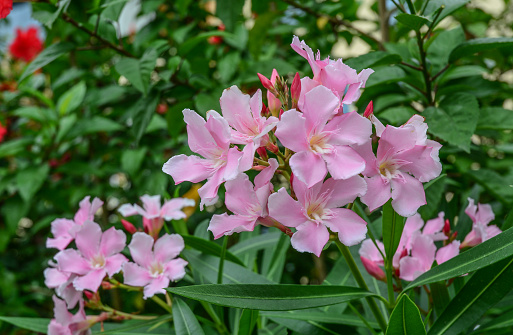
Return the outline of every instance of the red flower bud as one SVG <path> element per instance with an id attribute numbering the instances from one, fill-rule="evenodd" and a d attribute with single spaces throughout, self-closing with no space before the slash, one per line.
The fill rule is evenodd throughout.
<path id="1" fill-rule="evenodd" d="M 443 230 L 443 233 L 447 236 L 451 235 L 450 234 L 451 229 L 449 220 L 447 219 L 446 218 L 444 226 L 442 232 Z"/>
<path id="2" fill-rule="evenodd" d="M 134 225 L 130 222 L 126 220 L 122 219 L 121 218 L 121 222 L 126 231 L 131 234 L 133 234 L 138 231 L 137 230 Z"/>
<path id="3" fill-rule="evenodd" d="M 370 102 L 366 108 L 364 113 L 364 117 L 369 118 L 373 113 L 373 101 L 370 101 Z"/>
<path id="4" fill-rule="evenodd" d="M 256 152 L 257 152 L 262 159 L 267 160 L 268 158 L 267 152 L 266 148 L 262 146 L 262 147 L 257 148 Z"/>
<path id="5" fill-rule="evenodd" d="M 93 300 L 95 297 L 95 293 L 85 290 L 84 291 L 83 290 L 84 294 L 88 300 Z"/>
<path id="6" fill-rule="evenodd" d="M 292 108 L 296 108 L 300 96 L 301 88 L 301 82 L 300 78 L 299 73 L 295 73 L 297 74 L 295 75 L 291 86 L 291 88 Z"/>
<path id="7" fill-rule="evenodd" d="M 266 77 L 259 73 L 257 73 L 258 76 L 264 88 L 274 91 L 274 86 L 272 82 Z"/>
<path id="8" fill-rule="evenodd" d="M 156 111 L 156 112 L 160 114 L 164 114 L 168 111 L 168 107 L 167 104 L 163 103 L 162 104 L 158 104 Z"/>

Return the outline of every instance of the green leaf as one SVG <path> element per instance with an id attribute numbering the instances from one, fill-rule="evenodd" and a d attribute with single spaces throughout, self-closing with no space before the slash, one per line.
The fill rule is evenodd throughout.
<path id="1" fill-rule="evenodd" d="M 497 262 L 503 259 L 513 255 L 513 228 L 511 228 L 484 242 L 433 268 L 420 276 L 404 288 L 403 293 L 412 288 L 444 280 L 460 276 L 477 270 Z"/>
<path id="2" fill-rule="evenodd" d="M 293 311 L 276 312 L 268 311 L 259 313 L 261 316 L 270 317 L 283 318 L 297 320 L 306 320 L 329 324 L 337 324 L 353 326 L 358 327 L 367 327 L 359 318 L 355 318 L 354 315 L 335 313 L 329 313 L 329 311 L 314 310 L 310 311 L 295 310 Z M 377 322 L 370 321 L 369 323 L 375 330 L 380 328 Z"/>
<path id="3" fill-rule="evenodd" d="M 123 58 L 114 66 L 117 72 L 127 78 L 133 86 L 145 96 L 148 94 L 148 90 L 150 83 L 151 74 L 155 66 L 158 55 L 156 50 L 150 47 L 143 55 L 141 59 Z"/>
<path id="4" fill-rule="evenodd" d="M 49 322 L 50 324 L 50 319 L 40 318 L 18 317 L 8 317 L 0 316 L 0 320 L 11 324 L 15 326 L 35 332 L 40 333 L 47 333 Z"/>
<path id="5" fill-rule="evenodd" d="M 397 64 L 401 62 L 401 56 L 397 54 L 393 54 L 388 52 L 382 51 L 375 51 L 357 57 L 351 58 L 345 61 L 345 64 L 353 68 L 358 71 L 360 71 L 366 68 L 372 68 L 380 65 Z"/>
<path id="6" fill-rule="evenodd" d="M 240 62 L 240 52 L 231 52 L 223 57 L 218 63 L 219 77 L 220 81 L 226 84 L 239 69 L 238 67 Z"/>
<path id="7" fill-rule="evenodd" d="M 445 174 L 436 178 L 428 183 L 424 184 L 426 199 L 427 204 L 419 208 L 418 212 L 421 216 L 424 221 L 430 220 L 438 214 L 440 201 L 441 203 L 443 192 L 444 194 L 446 179 L 446 175 Z"/>
<path id="8" fill-rule="evenodd" d="M 508 130 L 513 129 L 513 111 L 501 108 L 502 107 L 484 107 L 480 109 L 479 118 L 477 125 L 477 129 L 498 130 Z"/>
<path id="9" fill-rule="evenodd" d="M 56 139 L 56 143 L 60 143 L 62 140 L 72 128 L 75 124 L 77 121 L 77 115 L 75 114 L 71 114 L 61 118 L 59 121 L 59 125 L 57 134 Z"/>
<path id="10" fill-rule="evenodd" d="M 223 23 L 228 31 L 233 31 L 233 30 L 238 19 L 242 14 L 242 9 L 245 1 L 237 0 L 216 0 L 216 15 Z"/>
<path id="11" fill-rule="evenodd" d="M 229 251 L 236 256 L 242 256 L 247 253 L 264 249 L 274 246 L 278 241 L 282 233 L 278 232 L 269 232 L 258 236 L 254 237 L 244 241 L 244 243 L 239 243 L 229 248 Z"/>
<path id="12" fill-rule="evenodd" d="M 431 335 L 443 334 L 448 335 L 457 335 L 471 327 L 486 311 L 497 303 L 512 290 L 511 280 L 513 273 L 513 258 L 510 257 L 478 271 L 472 277 L 458 293 L 440 316 L 436 320 L 430 329 L 428 334 Z"/>
<path id="13" fill-rule="evenodd" d="M 58 101 L 57 106 L 58 111 L 61 116 L 67 114 L 72 111 L 79 107 L 83 101 L 86 93 L 86 86 L 84 81 L 82 81 L 76 85 L 69 90 L 62 94 Z"/>
<path id="14" fill-rule="evenodd" d="M 402 24 L 407 27 L 416 31 L 419 31 L 422 26 L 424 25 L 428 25 L 431 23 L 428 19 L 424 17 L 411 14 L 403 13 L 398 14 L 400 15 L 395 16 L 395 19 Z"/>
<path id="15" fill-rule="evenodd" d="M 173 304 L 172 308 L 173 312 L 173 320 L 175 328 L 176 335 L 200 335 L 205 334 L 194 314 L 189 307 L 184 301 L 180 299 L 175 297 L 173 300 Z"/>
<path id="16" fill-rule="evenodd" d="M 437 23 L 447 16 L 453 13 L 454 11 L 463 6 L 471 0 L 431 0 L 426 7 L 424 15 L 431 16 L 436 13 L 441 6 L 445 6 L 441 13 L 436 22 Z"/>
<path id="17" fill-rule="evenodd" d="M 56 11 L 43 22 L 42 23 L 46 26 L 51 29 L 56 19 L 60 16 L 63 11 L 66 12 L 71 0 L 60 0 L 58 3 L 58 7 Z"/>
<path id="18" fill-rule="evenodd" d="M 16 176 L 16 180 L 18 189 L 21 197 L 28 203 L 36 193 L 43 185 L 48 175 L 50 169 L 48 165 L 45 164 L 40 166 L 32 166 L 26 169 L 19 172 Z"/>
<path id="19" fill-rule="evenodd" d="M 121 324 L 117 323 L 104 323 L 105 329 L 104 331 L 93 331 L 94 335 L 98 334 L 105 335 L 122 335 L 129 334 L 133 335 L 138 334 L 148 334 L 150 330 L 159 325 L 172 319 L 172 315 L 166 315 L 150 320 L 138 321 L 132 320 Z M 143 333 L 142 330 L 138 333 L 134 333 L 133 331 L 144 327 L 147 331 Z M 149 333 L 154 335 L 154 332 Z"/>
<path id="20" fill-rule="evenodd" d="M 18 81 L 18 84 L 22 82 L 26 78 L 34 72 L 44 66 L 50 63 L 62 55 L 67 53 L 74 48 L 73 44 L 66 42 L 60 42 L 50 46 L 42 51 L 26 68 Z"/>
<path id="21" fill-rule="evenodd" d="M 206 254 L 213 255 L 220 258 L 222 248 L 221 246 L 211 241 L 205 240 L 205 239 L 189 235 L 185 235 L 187 236 L 182 236 L 184 240 L 186 245 L 191 247 Z M 244 264 L 239 258 L 229 251 L 227 250 L 225 255 L 226 259 L 234 263 L 244 266 Z"/>
<path id="22" fill-rule="evenodd" d="M 272 24 L 278 15 L 278 12 L 267 12 L 267 13 L 260 15 L 256 18 L 255 23 L 253 27 L 249 32 L 249 38 L 252 42 L 249 44 L 249 51 L 255 60 L 258 60 L 261 54 L 262 48 L 264 44 L 268 41 L 267 34 L 268 30 L 272 27 Z"/>
<path id="23" fill-rule="evenodd" d="M 54 118 L 53 111 L 48 109 L 43 108 L 34 106 L 25 106 L 27 107 L 22 107 L 12 112 L 16 116 L 22 117 L 36 121 L 42 123 L 46 121 Z"/>
<path id="24" fill-rule="evenodd" d="M 499 37 L 495 38 L 481 38 L 470 40 L 460 44 L 455 48 L 452 51 L 449 57 L 449 62 L 452 63 L 461 58 L 472 55 L 478 52 L 493 50 L 499 48 L 504 48 L 513 49 L 513 38 L 505 37 Z"/>
<path id="25" fill-rule="evenodd" d="M 447 286 L 444 280 L 443 281 L 430 284 L 430 289 L 436 314 L 439 317 L 451 300 L 449 294 Z"/>
<path id="26" fill-rule="evenodd" d="M 132 128 L 135 134 L 135 144 L 138 145 L 143 135 L 145 134 L 155 112 L 157 106 L 160 99 L 160 92 L 152 91 L 146 98 L 138 100 L 134 107 L 136 113 L 133 118 L 133 124 Z"/>
<path id="27" fill-rule="evenodd" d="M 399 244 L 403 230 L 405 222 L 405 218 L 396 213 L 392 206 L 391 201 L 393 200 L 389 200 L 383 207 L 383 214 L 382 218 L 383 230 L 383 241 L 385 248 L 386 257 L 391 259 L 395 253 Z"/>
<path id="28" fill-rule="evenodd" d="M 415 335 L 426 334 L 425 328 L 419 310 L 413 301 L 406 295 L 402 295 L 402 297 L 397 304 L 392 312 L 386 333 L 388 335 L 398 335 L 402 334 L 406 335 L 408 334 Z"/>
<path id="29" fill-rule="evenodd" d="M 432 41 L 427 47 L 426 54 L 427 52 L 427 58 L 433 67 L 429 69 L 431 73 L 435 73 L 441 70 L 445 66 L 449 63 L 449 56 L 451 52 L 456 46 L 465 41 L 465 34 L 461 26 L 453 29 L 443 31 L 436 36 Z"/>
<path id="30" fill-rule="evenodd" d="M 0 158 L 4 158 L 3 157 L 15 155 L 21 152 L 26 151 L 28 145 L 32 143 L 34 139 L 26 138 L 20 138 L 12 140 L 11 140 L 7 142 L 0 144 Z"/>
<path id="31" fill-rule="evenodd" d="M 232 37 L 233 39 L 234 35 L 233 34 L 225 31 L 210 31 L 212 32 L 207 32 L 201 33 L 189 39 L 182 44 L 179 48 L 179 55 L 184 56 L 195 47 L 200 43 L 205 40 L 209 37 L 213 36 L 228 37 Z"/>
<path id="32" fill-rule="evenodd" d="M 217 285 L 213 284 L 211 285 L 197 285 L 184 287 L 168 288 L 169 292 L 192 299 L 229 307 L 252 309 L 256 310 L 281 311 L 310 308 L 331 305 L 371 296 L 375 294 L 359 288 L 352 287 L 315 285 L 310 286 L 300 285 L 291 285 L 283 284 L 277 285 L 245 284 L 240 285 L 236 284 L 227 284 Z"/>
<path id="33" fill-rule="evenodd" d="M 513 187 L 505 187 L 505 185 L 513 185 L 513 176 L 509 175 L 503 176 L 491 169 L 482 168 L 475 171 L 468 171 L 467 174 L 468 175 L 482 186 L 491 194 L 496 198 L 502 202 L 508 204 L 513 204 Z"/>
<path id="34" fill-rule="evenodd" d="M 370 87 L 380 85 L 384 85 L 393 83 L 404 80 L 406 78 L 406 74 L 403 69 L 397 66 L 392 66 L 388 67 L 383 67 L 376 69 L 374 73 L 370 77 L 366 84 L 366 87 Z"/>
<path id="35" fill-rule="evenodd" d="M 120 124 L 107 118 L 98 116 L 94 116 L 93 118 L 79 121 L 77 126 L 70 131 L 68 137 L 74 137 L 89 134 L 101 132 L 111 132 L 121 130 L 125 128 Z"/>
<path id="36" fill-rule="evenodd" d="M 508 312 L 501 315 L 495 318 L 491 321 L 479 327 L 476 331 L 476 333 L 482 333 L 491 330 L 495 329 L 499 329 L 513 326 L 513 310 L 508 311 Z"/>
<path id="37" fill-rule="evenodd" d="M 135 149 L 130 149 L 123 151 L 121 158 L 121 166 L 123 170 L 127 172 L 130 176 L 135 177 L 140 168 L 145 157 L 146 157 L 147 149 L 146 147 Z"/>
<path id="38" fill-rule="evenodd" d="M 423 114 L 429 127 L 429 132 L 458 147 L 466 152 L 470 152 L 470 146 L 471 136 L 474 134 L 479 116 L 479 106 L 476 97 L 467 93 L 456 93 L 443 99 L 438 107 L 430 107 L 424 110 Z"/>
<path id="39" fill-rule="evenodd" d="M 239 322 L 239 327 L 238 335 L 251 335 L 258 319 L 259 314 L 258 310 L 243 309 Z"/>

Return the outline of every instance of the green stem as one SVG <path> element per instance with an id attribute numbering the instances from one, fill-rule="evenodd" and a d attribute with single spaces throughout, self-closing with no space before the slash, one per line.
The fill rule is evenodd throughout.
<path id="1" fill-rule="evenodd" d="M 423 77 L 424 77 L 426 91 L 425 94 L 427 101 L 428 105 L 432 105 L 432 99 L 431 80 L 427 68 L 426 53 L 424 49 L 424 46 L 423 39 L 419 31 L 416 32 L 417 42 L 421 59 Z"/>
<path id="2" fill-rule="evenodd" d="M 393 284 L 393 257 L 389 257 L 385 259 L 385 268 L 387 280 L 388 302 L 389 300 L 389 310 L 392 311 L 395 305 L 395 300 Z"/>
<path id="3" fill-rule="evenodd" d="M 352 256 L 348 247 L 343 244 L 337 239 L 335 241 L 337 246 L 344 257 L 359 287 L 365 290 L 370 291 Z M 386 332 L 387 324 L 375 300 L 370 297 L 365 297 L 366 300 L 379 325 L 383 332 Z"/>
<path id="4" fill-rule="evenodd" d="M 171 306 L 170 306 L 167 304 L 162 300 L 155 295 L 154 296 L 150 298 L 164 309 L 171 314 L 173 313 L 172 310 Z"/>
<path id="5" fill-rule="evenodd" d="M 217 284 L 222 284 L 223 278 L 223 274 L 224 264 L 227 246 L 228 241 L 228 237 L 226 236 L 224 236 L 223 241 L 222 251 L 221 251 L 219 267 L 217 280 Z"/>
<path id="6" fill-rule="evenodd" d="M 136 315 L 120 311 L 106 305 L 103 305 L 102 308 L 104 311 L 108 312 L 113 316 L 120 316 L 124 317 L 128 319 L 145 320 L 152 320 L 157 318 L 159 316 L 148 316 Z"/>

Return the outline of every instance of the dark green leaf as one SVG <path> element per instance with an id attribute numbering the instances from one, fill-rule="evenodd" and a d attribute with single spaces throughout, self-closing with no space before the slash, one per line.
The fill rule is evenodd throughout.
<path id="1" fill-rule="evenodd" d="M 401 62 L 401 56 L 397 54 L 393 54 L 388 52 L 382 51 L 375 51 L 356 57 L 346 60 L 345 64 L 353 68 L 358 71 L 360 71 L 366 68 L 370 68 L 375 67 L 380 65 L 397 64 Z"/>
<path id="2" fill-rule="evenodd" d="M 444 280 L 443 281 L 430 284 L 431 293 L 435 310 L 437 316 L 440 316 L 450 301 L 451 300 L 449 294 L 447 286 Z"/>
<path id="3" fill-rule="evenodd" d="M 110 335 L 140 334 L 155 334 L 153 331 L 150 333 L 149 330 L 153 328 L 157 325 L 168 321 L 172 319 L 172 315 L 166 315 L 159 317 L 152 320 L 136 321 L 134 320 L 126 322 L 122 324 L 116 323 L 114 324 L 110 323 L 104 323 L 105 331 L 94 331 L 93 334 Z M 145 327 L 147 330 L 145 333 L 141 328 Z M 139 333 L 134 333 L 133 330 L 139 330 Z"/>
<path id="4" fill-rule="evenodd" d="M 502 202 L 509 204 L 513 203 L 513 187 L 505 187 L 505 185 L 513 185 L 513 177 L 509 175 L 503 176 L 496 172 L 496 171 L 484 168 L 474 171 L 468 171 L 468 175 L 475 180 L 489 192 L 495 197 Z"/>
<path id="5" fill-rule="evenodd" d="M 279 13 L 276 12 L 268 12 L 258 16 L 255 21 L 255 25 L 253 27 L 249 32 L 249 39 L 252 41 L 249 45 L 249 50 L 252 55 L 254 59 L 258 60 L 263 46 L 268 40 L 267 35 L 268 30 L 272 27 L 272 23 Z"/>
<path id="6" fill-rule="evenodd" d="M 238 19 L 242 14 L 242 9 L 245 1 L 237 0 L 216 0 L 216 15 L 223 23 L 228 31 L 233 31 L 233 30 Z"/>
<path id="7" fill-rule="evenodd" d="M 417 335 L 426 334 L 423 322 L 419 310 L 413 301 L 408 296 L 404 294 L 397 304 L 392 312 L 386 333 L 388 335 Z"/>
<path id="8" fill-rule="evenodd" d="M 418 32 L 423 25 L 428 25 L 431 23 L 428 19 L 424 17 L 411 14 L 403 13 L 401 13 L 395 17 L 396 20 L 401 23 L 405 26 Z"/>
<path id="9" fill-rule="evenodd" d="M 220 258 L 222 248 L 221 246 L 213 242 L 194 236 L 188 235 L 186 236 L 182 236 L 184 240 L 186 245 L 191 247 L 206 254 L 213 255 Z M 226 259 L 234 263 L 244 266 L 244 263 L 236 256 L 234 254 L 227 250 L 225 255 Z"/>
<path id="10" fill-rule="evenodd" d="M 230 252 L 237 256 L 241 256 L 247 253 L 252 251 L 256 251 L 268 248 L 274 246 L 278 241 L 282 233 L 278 232 L 269 232 L 249 239 L 244 241 L 244 243 L 239 243 L 229 248 Z"/>
<path id="11" fill-rule="evenodd" d="M 512 290 L 511 279 L 513 275 L 513 258 L 510 257 L 478 271 L 472 277 L 458 293 L 429 330 L 429 335 L 456 335 L 472 326 L 486 311 L 497 303 L 508 293 Z"/>
<path id="12" fill-rule="evenodd" d="M 383 228 L 383 241 L 385 248 L 386 257 L 391 259 L 395 253 L 399 244 L 404 226 L 405 220 L 403 217 L 396 213 L 391 204 L 391 199 L 383 207 L 383 216 L 382 220 Z"/>
<path id="13" fill-rule="evenodd" d="M 288 285 L 284 284 L 278 285 L 241 284 L 243 285 L 231 284 L 214 285 L 199 285 L 183 287 L 169 288 L 167 290 L 172 293 L 192 299 L 229 307 L 252 309 L 256 310 L 279 311 L 311 308 L 330 305 L 371 296 L 374 294 L 356 287 L 314 285 L 310 286 L 300 285 Z"/>
<path id="14" fill-rule="evenodd" d="M 440 203 L 445 189 L 446 175 L 444 174 L 431 181 L 428 183 L 424 184 L 425 191 L 427 204 L 419 208 L 418 212 L 422 217 L 424 221 L 430 220 L 438 214 L 439 208 Z"/>
<path id="15" fill-rule="evenodd" d="M 125 128 L 120 124 L 105 117 L 96 116 L 91 119 L 81 120 L 78 123 L 77 127 L 73 128 L 69 133 L 68 137 L 74 137 L 93 133 L 104 132 L 111 132 L 121 130 Z"/>
<path id="16" fill-rule="evenodd" d="M 513 111 L 501 108 L 502 107 L 484 107 L 480 109 L 479 118 L 477 125 L 477 129 L 503 130 L 513 129 Z"/>
<path id="17" fill-rule="evenodd" d="M 0 316 L 0 320 L 11 324 L 15 326 L 35 332 L 42 333 L 46 334 L 48 329 L 48 324 L 50 323 L 50 319 L 39 318 L 17 317 L 8 317 Z"/>
<path id="18" fill-rule="evenodd" d="M 153 91 L 144 99 L 139 99 L 134 107 L 136 113 L 134 117 L 133 116 L 134 122 L 132 128 L 135 134 L 135 144 L 138 145 L 142 137 L 146 132 L 147 129 L 154 114 L 160 98 L 160 93 Z"/>
<path id="19" fill-rule="evenodd" d="M 507 328 L 508 327 L 513 327 L 513 310 L 511 310 L 497 317 L 491 321 L 481 326 L 477 329 L 476 333 L 480 333 L 495 329 Z"/>
<path id="20" fill-rule="evenodd" d="M 62 94 L 58 101 L 57 106 L 58 111 L 61 116 L 66 114 L 78 108 L 84 99 L 86 92 L 86 86 L 84 81 L 82 81 L 76 85 L 66 92 Z"/>
<path id="21" fill-rule="evenodd" d="M 424 14 L 427 16 L 431 16 L 436 13 L 441 6 L 445 6 L 441 13 L 436 22 L 440 22 L 444 18 L 452 13 L 459 8 L 463 6 L 471 0 L 432 0 L 429 1 Z"/>
<path id="22" fill-rule="evenodd" d="M 403 69 L 397 66 L 392 66 L 388 67 L 383 67 L 376 69 L 374 73 L 370 77 L 366 84 L 366 87 L 370 87 L 378 85 L 384 85 L 393 83 L 404 80 L 406 78 L 406 74 Z"/>
<path id="23" fill-rule="evenodd" d="M 45 164 L 40 166 L 32 166 L 26 169 L 19 172 L 16 176 L 16 180 L 18 189 L 21 197 L 28 203 L 36 193 L 42 186 L 46 180 L 50 169 L 49 170 L 49 165 Z"/>
<path id="24" fill-rule="evenodd" d="M 429 132 L 470 153 L 470 140 L 475 131 L 479 115 L 479 107 L 477 99 L 473 95 L 466 93 L 457 93 L 442 100 L 439 107 L 430 107 L 425 110 L 423 114 L 429 127 Z"/>
<path id="25" fill-rule="evenodd" d="M 449 62 L 452 63 L 461 58 L 475 54 L 475 53 L 500 48 L 504 48 L 513 49 L 513 38 L 503 37 L 498 37 L 496 38 L 481 38 L 467 41 L 458 45 L 457 47 L 453 49 L 449 57 Z"/>
<path id="26" fill-rule="evenodd" d="M 121 166 L 123 170 L 127 172 L 130 176 L 135 177 L 140 168 L 143 161 L 146 156 L 147 148 L 145 147 L 135 149 L 130 149 L 123 151 L 121 158 Z"/>
<path id="27" fill-rule="evenodd" d="M 404 288 L 404 292 L 412 288 L 456 277 L 475 271 L 513 255 L 513 227 L 480 244 L 437 266 L 420 276 Z"/>
<path id="28" fill-rule="evenodd" d="M 50 63 L 62 55 L 67 53 L 73 49 L 73 44 L 66 42 L 60 42 L 50 46 L 42 51 L 26 68 L 18 81 L 19 84 L 26 78 L 34 72 L 44 66 Z"/>
<path id="29" fill-rule="evenodd" d="M 244 309 L 242 312 L 239 322 L 239 328 L 238 335 L 251 335 L 258 319 L 259 313 L 259 311 Z"/>
<path id="30" fill-rule="evenodd" d="M 146 96 L 148 94 L 148 90 L 150 83 L 151 72 L 153 71 L 158 55 L 156 50 L 150 47 L 143 55 L 140 60 L 129 58 L 122 58 L 115 66 L 116 71 L 128 79 L 132 85 Z"/>
<path id="31" fill-rule="evenodd" d="M 427 57 L 433 68 L 429 70 L 433 72 L 431 73 L 436 73 L 449 63 L 449 56 L 451 52 L 456 46 L 465 41 L 465 35 L 463 29 L 460 27 L 449 30 L 443 31 L 437 35 L 427 47 Z"/>
<path id="32" fill-rule="evenodd" d="M 195 47 L 200 43 L 205 40 L 209 37 L 213 36 L 228 37 L 233 37 L 233 34 L 223 31 L 210 31 L 212 32 L 207 32 L 201 33 L 189 39 L 182 44 L 179 48 L 179 54 L 183 56 L 187 54 Z"/>
<path id="33" fill-rule="evenodd" d="M 175 328 L 176 335 L 200 335 L 205 334 L 194 314 L 189 307 L 184 301 L 180 299 L 175 297 L 173 300 L 173 304 L 172 308 L 173 312 L 173 320 Z"/>
<path id="34" fill-rule="evenodd" d="M 268 311 L 259 313 L 261 316 L 270 317 L 283 318 L 297 320 L 306 320 L 329 324 L 339 324 L 360 327 L 367 327 L 359 318 L 355 318 L 353 315 L 336 313 L 331 313 L 319 310 L 315 311 L 311 311 L 293 310 L 295 311 L 274 312 Z M 369 324 L 375 329 L 379 329 L 377 322 L 370 321 Z"/>

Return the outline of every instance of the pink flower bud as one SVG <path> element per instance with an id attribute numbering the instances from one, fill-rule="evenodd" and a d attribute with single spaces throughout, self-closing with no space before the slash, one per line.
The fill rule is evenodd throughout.
<path id="1" fill-rule="evenodd" d="M 373 101 L 370 101 L 370 102 L 366 108 L 364 112 L 364 117 L 369 118 L 373 113 Z"/>
<path id="2" fill-rule="evenodd" d="M 365 268 L 369 274 L 379 280 L 386 282 L 386 276 L 383 270 L 374 262 L 366 258 L 361 256 L 361 260 Z"/>
<path id="3" fill-rule="evenodd" d="M 104 290 L 109 290 L 114 288 L 115 286 L 111 284 L 112 283 L 106 281 L 102 281 L 101 285 Z"/>
<path id="4" fill-rule="evenodd" d="M 265 169 L 267 167 L 262 165 L 257 165 L 255 166 L 254 166 L 250 169 L 257 171 L 261 171 Z"/>
<path id="5" fill-rule="evenodd" d="M 447 219 L 446 218 L 445 222 L 442 232 L 447 236 L 451 235 L 450 234 L 451 229 L 449 220 Z"/>
<path id="6" fill-rule="evenodd" d="M 281 117 L 284 112 L 284 111 L 285 110 L 281 109 L 280 108 L 279 119 L 281 119 Z"/>
<path id="7" fill-rule="evenodd" d="M 84 290 L 84 292 L 83 290 L 84 294 L 88 300 L 93 300 L 95 297 L 95 293 L 94 293 L 90 291 Z"/>
<path id="8" fill-rule="evenodd" d="M 266 145 L 266 149 L 275 154 L 279 151 L 279 149 L 276 145 L 271 142 L 268 142 Z"/>
<path id="9" fill-rule="evenodd" d="M 293 108 L 297 108 L 297 104 L 300 96 L 301 88 L 301 82 L 300 78 L 299 73 L 295 73 L 297 74 L 295 75 L 291 86 L 292 109 Z"/>
<path id="10" fill-rule="evenodd" d="M 257 73 L 258 76 L 264 88 L 268 89 L 269 90 L 274 90 L 274 86 L 272 82 L 266 77 L 259 73 Z"/>
<path id="11" fill-rule="evenodd" d="M 126 231 L 131 234 L 133 234 L 138 231 L 137 230 L 134 225 L 130 222 L 126 220 L 122 219 L 121 218 L 121 222 Z"/>
<path id="12" fill-rule="evenodd" d="M 267 152 L 266 148 L 262 146 L 262 147 L 257 148 L 256 152 L 258 153 L 261 158 L 267 160 L 268 158 Z"/>

